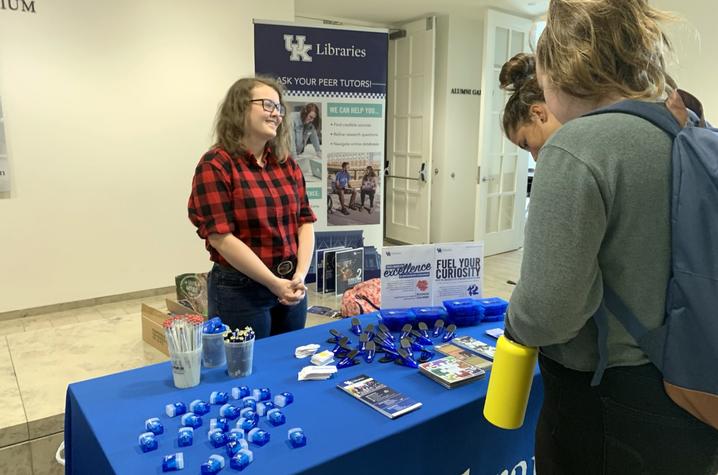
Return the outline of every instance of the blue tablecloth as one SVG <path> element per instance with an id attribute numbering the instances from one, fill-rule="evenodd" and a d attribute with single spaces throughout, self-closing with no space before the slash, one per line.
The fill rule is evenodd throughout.
<path id="1" fill-rule="evenodd" d="M 260 340 L 255 343 L 254 374 L 242 379 L 229 379 L 224 368 L 203 369 L 201 385 L 180 391 L 173 386 L 170 363 L 166 362 L 69 385 L 67 390 L 65 424 L 66 474 L 160 474 L 162 456 L 180 451 L 184 453 L 186 473 L 199 473 L 199 467 L 213 452 L 225 456 L 227 465 L 223 472 L 232 472 L 224 448 L 213 449 L 207 439 L 210 417 L 218 417 L 218 405 L 203 417 L 204 425 L 196 430 L 193 447 L 177 447 L 178 418 L 171 419 L 164 414 L 165 404 L 181 401 L 187 404 L 194 399 L 208 400 L 211 391 L 218 390 L 229 392 L 233 386 L 246 385 L 252 388 L 269 387 L 274 394 L 290 390 L 296 401 L 285 409 L 287 424 L 272 429 L 264 419 L 259 424 L 271 433 L 271 442 L 263 447 L 250 444 L 255 460 L 243 473 L 280 475 L 285 473 L 342 474 L 384 473 L 407 474 L 459 474 L 470 467 L 472 475 L 509 473 L 518 465 L 526 469 L 521 473 L 533 473 L 533 454 L 534 432 L 542 396 L 542 383 L 537 371 L 523 428 L 511 432 L 490 426 L 482 414 L 488 379 L 449 390 L 412 369 L 394 364 L 364 363 L 342 370 L 331 380 L 297 382 L 297 372 L 310 361 L 293 357 L 296 346 L 314 343 L 330 346 L 325 341 L 332 327 L 350 336 L 348 319 Z M 393 421 L 335 387 L 339 381 L 364 373 L 423 403 L 420 409 Z M 144 421 L 151 417 L 160 417 L 166 432 L 159 436 L 159 450 L 142 454 L 137 442 L 138 435 L 144 431 Z M 293 450 L 286 441 L 286 431 L 292 427 L 303 427 L 309 445 Z M 494 323 L 459 329 L 459 334 L 467 334 L 495 344 L 483 331 L 498 325 Z M 376 315 L 369 314 L 361 317 L 362 324 L 376 323 Z"/>

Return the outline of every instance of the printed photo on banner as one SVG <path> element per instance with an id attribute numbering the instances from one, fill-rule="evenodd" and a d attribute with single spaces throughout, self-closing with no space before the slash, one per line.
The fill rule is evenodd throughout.
<path id="1" fill-rule="evenodd" d="M 327 183 L 327 221 L 329 226 L 380 224 L 381 200 L 381 187 L 380 176 L 382 154 L 374 152 L 354 153 L 348 152 L 328 153 L 327 168 L 328 172 Z"/>
<path id="2" fill-rule="evenodd" d="M 318 102 L 287 102 L 288 116 L 290 135 L 290 147 L 292 155 L 302 170 L 308 186 L 321 183 L 323 174 L 322 151 L 322 116 L 321 112 L 322 104 Z"/>

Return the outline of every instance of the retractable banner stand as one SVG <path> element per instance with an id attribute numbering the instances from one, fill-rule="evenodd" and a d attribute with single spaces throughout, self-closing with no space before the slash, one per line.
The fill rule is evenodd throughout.
<path id="1" fill-rule="evenodd" d="M 337 27 L 315 27 L 254 21 L 256 74 L 274 77 L 285 86 L 288 110 L 285 119 L 289 123 L 293 155 L 303 171 L 311 204 L 318 218 L 316 230 L 340 230 L 339 225 L 363 230 L 368 243 L 381 246 L 382 193 L 381 172 L 384 161 L 387 62 L 388 58 L 388 32 L 384 30 Z"/>

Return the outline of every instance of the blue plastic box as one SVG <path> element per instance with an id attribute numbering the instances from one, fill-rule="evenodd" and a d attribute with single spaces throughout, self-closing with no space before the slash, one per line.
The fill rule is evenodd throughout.
<path id="1" fill-rule="evenodd" d="M 417 321 L 416 316 L 411 309 L 380 309 L 380 323 L 384 323 L 388 327 L 390 331 L 400 331 L 403 325 L 407 323 L 414 325 Z"/>
<path id="2" fill-rule="evenodd" d="M 433 307 L 414 307 L 411 309 L 414 313 L 416 317 L 417 322 L 422 322 L 426 323 L 428 327 L 433 327 L 437 319 L 441 319 L 445 321 L 447 320 L 448 314 L 445 308 L 441 306 L 435 306 Z"/>
<path id="3" fill-rule="evenodd" d="M 484 308 L 479 304 L 477 299 L 469 298 L 465 298 L 461 299 L 455 299 L 442 301 L 447 310 L 449 323 L 453 323 L 460 327 L 465 326 L 478 325 L 484 318 Z"/>
<path id="4" fill-rule="evenodd" d="M 488 298 L 477 299 L 477 301 L 484 311 L 484 317 L 483 321 L 488 322 L 503 321 L 505 312 L 506 312 L 508 306 L 508 302 L 498 297 L 490 297 Z"/>

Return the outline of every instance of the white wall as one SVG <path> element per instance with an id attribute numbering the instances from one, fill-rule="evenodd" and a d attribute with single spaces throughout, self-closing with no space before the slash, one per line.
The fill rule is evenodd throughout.
<path id="1" fill-rule="evenodd" d="M 715 81 L 718 76 L 718 65 L 715 60 L 715 49 L 718 44 L 718 28 L 716 28 L 716 3 L 712 0 L 692 0 L 687 2 L 680 0 L 655 0 L 651 2 L 656 7 L 673 12 L 679 17 L 680 21 L 667 25 L 666 29 L 673 44 L 677 61 L 670 65 L 670 71 L 681 88 L 691 92 L 702 101 L 706 114 L 707 119 L 715 125 L 718 120 L 718 88 Z"/>
<path id="2" fill-rule="evenodd" d="M 431 242 L 470 241 L 474 240 L 474 209 L 476 186 L 480 105 L 480 96 L 451 94 L 451 88 L 480 89 L 483 35 L 483 23 L 481 19 L 464 18 L 458 15 L 438 16 L 437 30 L 434 139 L 433 167 L 440 171 L 437 175 L 432 174 Z"/>
<path id="3" fill-rule="evenodd" d="M 208 270 L 208 256 L 187 218 L 186 208 L 194 167 L 211 141 L 211 125 L 217 106 L 234 79 L 253 73 L 253 18 L 291 21 L 294 16 L 294 0 L 235 1 L 135 0 L 108 2 L 93 0 L 35 0 L 36 15 L 0 9 L 0 95 L 3 101 L 13 192 L 0 196 L 0 312 L 172 285 L 175 273 Z"/>

